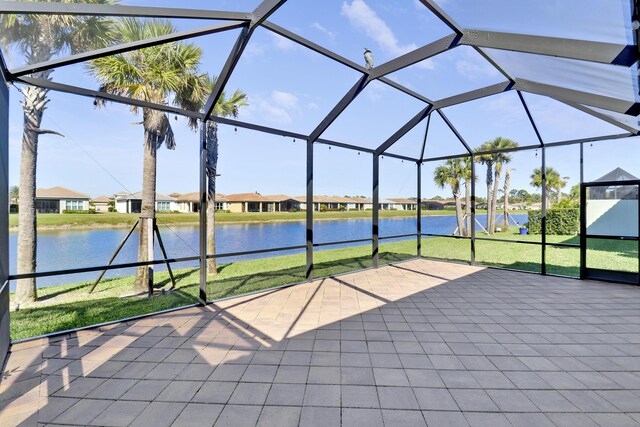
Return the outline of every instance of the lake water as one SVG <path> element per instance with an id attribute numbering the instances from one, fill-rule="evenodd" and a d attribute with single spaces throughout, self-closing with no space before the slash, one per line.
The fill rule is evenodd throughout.
<path id="1" fill-rule="evenodd" d="M 37 272 L 105 265 L 128 231 L 127 229 L 101 229 L 97 230 L 59 230 L 38 232 Z M 284 222 L 279 223 L 231 224 L 218 223 L 216 227 L 216 249 L 218 253 L 230 253 L 290 246 L 305 245 L 305 222 Z M 349 220 L 324 220 L 314 222 L 314 241 L 318 243 L 371 238 L 371 219 L 354 219 Z M 199 237 L 197 226 L 163 226 L 161 215 L 158 220 L 162 238 L 169 258 L 198 256 Z M 381 219 L 379 224 L 380 236 L 387 236 L 417 233 L 416 220 L 412 218 Z M 422 233 L 451 234 L 457 226 L 455 216 L 429 216 L 422 219 Z M 38 278 L 38 287 L 91 280 L 97 277 L 96 272 L 53 277 Z M 114 263 L 137 262 L 138 236 L 134 233 L 123 248 Z M 223 263 L 297 253 L 304 250 L 287 251 L 223 258 Z M 10 253 L 11 273 L 15 275 L 17 236 L 15 232 L 10 234 Z M 132 274 L 134 269 L 110 270 L 105 277 L 112 277 Z M 511 216 L 521 224 L 528 220 L 524 213 Z M 197 261 L 175 264 L 175 268 L 197 266 Z M 486 215 L 478 215 L 477 218 L 482 224 L 486 223 Z M 351 245 L 333 245 L 321 249 L 332 249 Z M 156 246 L 156 259 L 161 259 L 161 253 Z M 164 270 L 164 265 L 157 265 L 156 270 Z M 11 289 L 15 289 L 15 283 L 11 283 Z"/>

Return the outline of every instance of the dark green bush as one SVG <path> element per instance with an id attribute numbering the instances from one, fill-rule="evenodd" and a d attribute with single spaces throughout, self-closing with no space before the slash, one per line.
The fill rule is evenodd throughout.
<path id="1" fill-rule="evenodd" d="M 96 212 L 96 210 L 95 209 L 83 210 L 65 210 L 67 209 L 63 210 L 63 214 L 95 214 Z"/>
<path id="2" fill-rule="evenodd" d="M 547 229 L 547 235 L 574 235 L 578 234 L 580 225 L 580 212 L 578 208 L 564 209 L 551 208 L 547 210 L 547 218 L 546 223 Z M 541 234 L 542 230 L 542 210 L 528 211 L 528 222 L 527 227 L 530 234 Z"/>

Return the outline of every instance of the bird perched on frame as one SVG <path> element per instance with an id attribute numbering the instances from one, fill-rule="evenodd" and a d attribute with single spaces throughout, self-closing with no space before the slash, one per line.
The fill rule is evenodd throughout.
<path id="1" fill-rule="evenodd" d="M 366 63 L 365 67 L 367 70 L 371 70 L 373 68 L 374 64 L 374 60 L 372 52 L 367 48 L 365 48 L 364 55 L 365 63 Z"/>

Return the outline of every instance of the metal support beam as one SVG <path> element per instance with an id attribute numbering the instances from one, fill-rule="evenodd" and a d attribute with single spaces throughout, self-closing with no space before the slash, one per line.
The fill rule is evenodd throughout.
<path id="1" fill-rule="evenodd" d="M 422 162 L 425 153 L 427 141 L 429 130 L 431 118 L 431 114 L 428 115 L 427 120 L 424 138 L 419 158 L 419 161 Z"/>
<path id="2" fill-rule="evenodd" d="M 122 104 L 144 108 L 148 108 L 192 118 L 200 119 L 204 116 L 200 113 L 166 105 L 158 104 L 117 95 L 109 94 L 105 92 L 87 89 L 46 80 L 24 76 L 16 79 L 17 82 L 45 88 L 50 90 L 98 99 L 106 100 Z"/>
<path id="3" fill-rule="evenodd" d="M 206 122 L 202 120 L 200 132 L 200 147 L 199 170 L 199 184 L 200 198 L 199 221 L 199 303 L 204 306 L 207 300 L 207 206 L 208 198 L 206 165 L 207 155 Z"/>
<path id="4" fill-rule="evenodd" d="M 121 44 L 81 53 L 21 67 L 14 69 L 10 71 L 13 77 L 18 77 L 46 70 L 92 60 L 97 58 L 119 54 L 158 45 L 216 33 L 239 28 L 247 24 L 241 21 L 233 21 L 228 23 L 192 30 L 178 32 L 128 43 Z"/>
<path id="5" fill-rule="evenodd" d="M 313 144 L 320 136 L 337 118 L 360 93 L 362 92 L 369 82 L 367 75 L 363 75 L 352 87 L 334 107 L 315 129 L 309 134 L 309 139 Z"/>
<path id="6" fill-rule="evenodd" d="M 431 104 L 422 110 L 412 118 L 382 144 L 376 149 L 375 154 L 378 155 L 382 154 L 407 133 L 416 126 L 429 115 L 432 109 Z"/>
<path id="7" fill-rule="evenodd" d="M 416 49 L 378 66 L 372 69 L 370 73 L 372 79 L 376 79 L 417 63 L 449 50 L 457 46 L 461 36 L 455 34 L 451 34 L 431 43 Z"/>
<path id="8" fill-rule="evenodd" d="M 470 160 L 471 162 L 471 216 L 470 226 L 471 228 L 470 249 L 470 264 L 475 266 L 476 262 L 476 159 L 474 154 L 471 154 Z"/>
<path id="9" fill-rule="evenodd" d="M 417 172 L 417 187 L 416 191 L 417 213 L 417 257 L 420 258 L 421 256 L 421 247 L 422 229 L 421 214 L 422 208 L 421 204 L 422 198 L 422 179 L 421 175 L 422 171 L 422 166 L 421 162 L 416 162 Z"/>
<path id="10" fill-rule="evenodd" d="M 526 102 L 521 92 L 517 91 L 518 96 L 524 109 L 530 123 L 535 133 L 540 144 L 540 146 L 544 146 L 544 143 L 537 126 L 534 120 Z"/>
<path id="11" fill-rule="evenodd" d="M 434 102 L 434 109 L 440 109 L 459 104 L 487 97 L 508 91 L 513 88 L 513 82 L 503 82 L 501 83 L 495 84 L 456 95 L 438 100 Z"/>
<path id="12" fill-rule="evenodd" d="M 463 28 L 459 25 L 442 9 L 438 5 L 434 0 L 418 0 L 426 7 L 437 17 L 446 25 L 450 27 L 454 31 L 458 34 L 463 34 Z"/>
<path id="13" fill-rule="evenodd" d="M 547 220 L 547 210 L 546 206 L 547 202 L 547 187 L 546 164 L 546 151 L 544 145 L 541 149 L 542 153 L 541 158 L 541 162 L 542 184 L 541 182 L 542 195 L 541 199 L 542 205 L 541 207 L 542 211 L 541 226 L 541 238 L 542 242 L 541 249 L 541 274 L 546 274 L 546 242 Z"/>
<path id="14" fill-rule="evenodd" d="M 499 32 L 470 29 L 465 29 L 459 44 L 477 47 L 488 48 L 571 59 L 630 67 L 637 61 L 638 57 L 635 46 L 629 45 L 580 40 L 573 39 L 541 36 Z"/>
<path id="15" fill-rule="evenodd" d="M 437 110 L 437 112 L 451 130 L 459 140 L 465 148 L 469 154 L 473 154 L 473 151 L 464 139 L 453 125 L 446 116 L 441 110 Z"/>
<path id="16" fill-rule="evenodd" d="M 607 110 L 634 116 L 640 115 L 640 103 L 634 101 L 624 100 L 596 94 L 540 83 L 522 79 L 516 79 L 515 89 L 525 92 L 541 95 L 560 100 L 596 107 Z"/>
<path id="17" fill-rule="evenodd" d="M 135 17 L 158 18 L 225 20 L 236 20 L 251 21 L 252 14 L 244 12 L 231 12 L 202 9 L 169 8 L 159 7 L 131 6 L 102 4 L 47 2 L 36 2 L 0 1 L 0 14 L 39 14 L 62 15 L 79 15 L 98 16 L 121 17 L 126 16 Z"/>
<path id="18" fill-rule="evenodd" d="M 372 195 L 372 268 L 378 268 L 379 264 L 379 168 L 380 156 L 374 153 L 373 157 L 372 182 L 373 182 Z"/>
<path id="19" fill-rule="evenodd" d="M 314 207 L 313 198 L 313 182 L 314 160 L 314 146 L 312 141 L 308 139 L 306 148 L 307 152 L 307 157 L 306 170 L 307 174 L 306 185 L 306 280 L 310 281 L 313 280 L 314 271 L 313 256 L 313 211 Z"/>
<path id="20" fill-rule="evenodd" d="M 311 50 L 335 61 L 352 69 L 360 72 L 364 74 L 369 74 L 369 70 L 362 66 L 334 52 L 296 34 L 269 21 L 262 22 L 262 27 L 266 28 L 274 33 L 286 38 Z"/>
<path id="21" fill-rule="evenodd" d="M 10 333 L 10 302 L 9 275 L 10 271 L 9 256 L 9 162 L 9 101 L 10 93 L 3 74 L 0 72 L 0 363 L 4 366 L 5 358 L 9 349 L 11 340 Z"/>
<path id="22" fill-rule="evenodd" d="M 611 124 L 624 130 L 633 133 L 637 135 L 640 134 L 640 130 L 636 127 L 631 126 L 613 117 L 601 112 L 592 109 L 586 106 L 578 104 L 573 102 L 565 101 L 558 99 L 558 101 L 583 112 Z M 629 119 L 633 120 L 640 125 L 637 118 L 629 116 Z"/>

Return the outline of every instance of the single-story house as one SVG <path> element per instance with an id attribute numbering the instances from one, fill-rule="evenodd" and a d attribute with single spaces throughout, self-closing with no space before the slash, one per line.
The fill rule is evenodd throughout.
<path id="1" fill-rule="evenodd" d="M 227 205 L 227 210 L 234 212 L 275 212 L 290 211 L 294 209 L 300 209 L 300 204 L 296 199 L 286 195 L 263 195 L 257 193 L 243 193 L 226 195 Z"/>
<path id="2" fill-rule="evenodd" d="M 91 207 L 98 213 L 104 213 L 109 212 L 109 208 L 114 199 L 107 196 L 101 196 L 91 200 L 90 203 Z"/>
<path id="3" fill-rule="evenodd" d="M 417 208 L 417 202 L 415 199 L 399 198 L 391 198 L 390 201 L 394 203 L 394 209 L 399 210 L 416 210 Z"/>
<path id="4" fill-rule="evenodd" d="M 444 208 L 445 201 L 443 200 L 423 200 L 422 199 L 421 204 L 426 210 L 443 210 Z"/>
<path id="5" fill-rule="evenodd" d="M 89 203 L 90 197 L 86 194 L 77 192 L 60 186 L 49 188 L 44 188 L 36 189 L 35 207 L 38 213 L 63 213 L 63 211 L 84 211 L 89 210 Z"/>
<path id="6" fill-rule="evenodd" d="M 638 187 L 634 185 L 625 185 L 625 181 L 639 179 L 623 169 L 619 167 L 599 178 L 594 182 L 619 182 L 619 185 L 599 186 L 589 187 L 588 201 L 586 207 L 586 213 L 587 233 L 594 235 L 623 236 L 638 236 Z"/>
<path id="7" fill-rule="evenodd" d="M 186 213 L 200 212 L 200 192 L 193 192 L 191 193 L 182 194 L 176 197 L 176 209 L 181 212 Z M 224 195 L 216 193 L 215 198 L 215 210 L 229 210 L 228 201 Z M 176 192 L 171 194 L 177 194 Z"/>
<path id="8" fill-rule="evenodd" d="M 130 193 L 122 192 L 114 194 L 115 205 L 116 211 L 120 213 L 141 213 L 142 192 Z M 155 208 L 157 212 L 168 212 L 177 210 L 176 199 L 167 195 L 156 193 L 156 204 Z"/>

